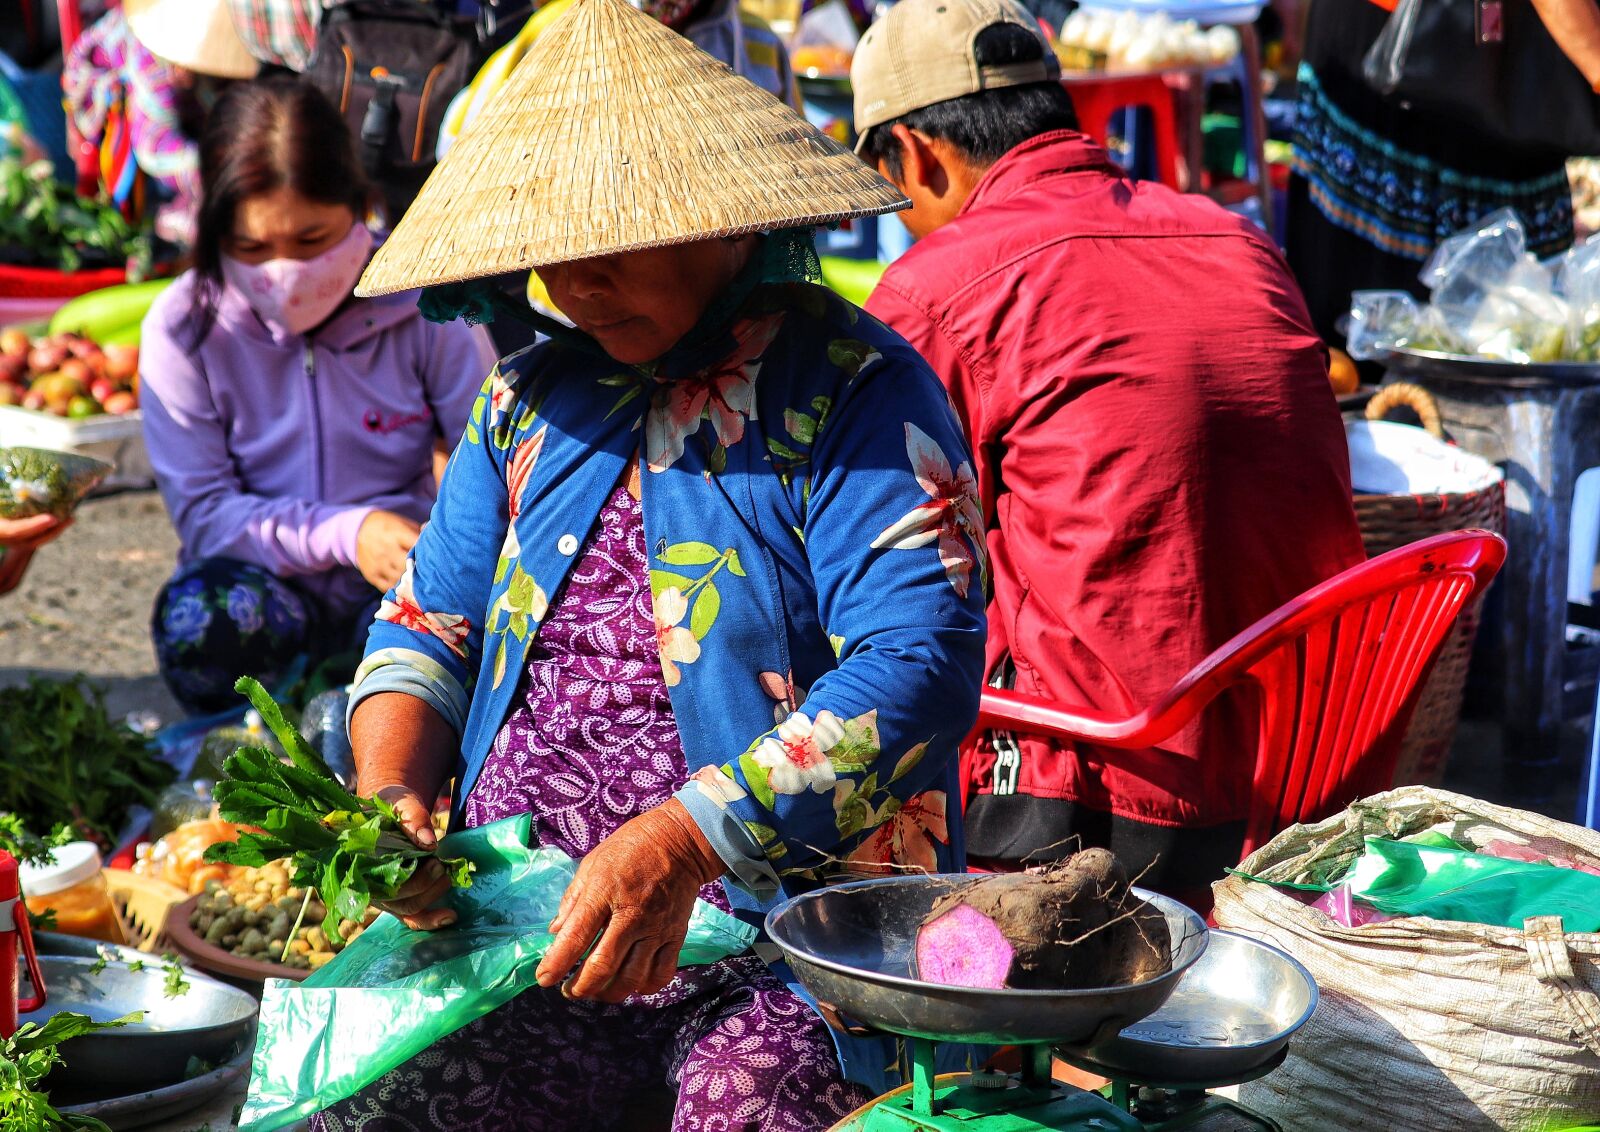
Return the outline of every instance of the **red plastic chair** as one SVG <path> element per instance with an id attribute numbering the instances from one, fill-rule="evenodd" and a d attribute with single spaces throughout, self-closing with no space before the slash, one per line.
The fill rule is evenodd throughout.
<path id="1" fill-rule="evenodd" d="M 1357 798 L 1389 788 L 1400 746 L 1421 685 L 1461 610 L 1488 585 L 1506 557 L 1503 538 L 1480 530 L 1437 535 L 1360 564 L 1302 594 L 1224 644 L 1149 708 L 1125 720 L 1090 710 L 1073 710 L 1013 691 L 985 690 L 977 727 L 1020 731 L 1110 748 L 1137 749 L 1156 747 L 1180 730 L 1224 690 L 1251 680 L 1261 688 L 1262 719 L 1244 847 L 1245 857 L 1288 825 L 1322 819 Z"/>

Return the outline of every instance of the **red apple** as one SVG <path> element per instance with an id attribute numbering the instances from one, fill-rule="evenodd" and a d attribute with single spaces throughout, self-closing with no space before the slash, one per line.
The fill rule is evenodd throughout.
<path id="1" fill-rule="evenodd" d="M 0 382 L 0 406 L 12 406 L 19 405 L 23 398 L 23 392 L 19 386 L 8 383 Z"/>
<path id="2" fill-rule="evenodd" d="M 23 395 L 21 403 L 24 408 L 41 412 L 45 407 L 45 398 L 42 391 L 31 389 Z"/>
<path id="3" fill-rule="evenodd" d="M 107 376 L 115 381 L 125 382 L 133 380 L 137 372 L 139 351 L 137 346 L 127 345 L 110 345 L 105 348 L 105 371 Z"/>
<path id="4" fill-rule="evenodd" d="M 70 357 L 61 364 L 60 373 L 85 387 L 93 380 L 93 373 L 88 363 L 78 357 Z"/>
<path id="5" fill-rule="evenodd" d="M 97 401 L 104 404 L 110 396 L 118 391 L 118 386 L 107 377 L 96 377 L 89 384 L 89 394 Z"/>
<path id="6" fill-rule="evenodd" d="M 65 347 L 51 343 L 42 343 L 32 348 L 28 355 L 28 366 L 36 375 L 52 372 L 59 368 L 69 355 Z"/>
<path id="7" fill-rule="evenodd" d="M 26 333 L 15 327 L 0 331 L 0 354 L 24 357 L 28 354 L 31 344 Z"/>
<path id="8" fill-rule="evenodd" d="M 103 400 L 103 406 L 107 414 L 120 415 L 134 411 L 138 408 L 137 401 L 133 393 L 126 390 L 118 390 Z"/>

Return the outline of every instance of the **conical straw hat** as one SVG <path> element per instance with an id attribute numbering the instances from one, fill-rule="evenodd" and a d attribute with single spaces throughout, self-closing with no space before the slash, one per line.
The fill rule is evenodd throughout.
<path id="1" fill-rule="evenodd" d="M 579 0 L 544 32 L 498 92 L 445 156 L 363 275 L 356 293 L 370 296 L 516 271 L 601 255 L 771 229 L 825 223 L 897 210 L 910 204 L 893 186 L 782 103 L 623 0 Z"/>
<path id="2" fill-rule="evenodd" d="M 134 36 L 152 54 L 168 63 L 205 75 L 245 80 L 256 75 L 260 66 L 235 28 L 227 0 L 125 0 L 123 7 L 125 19 Z"/>

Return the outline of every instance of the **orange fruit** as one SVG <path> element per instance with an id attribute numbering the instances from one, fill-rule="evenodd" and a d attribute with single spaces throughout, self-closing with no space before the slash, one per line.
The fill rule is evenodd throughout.
<path id="1" fill-rule="evenodd" d="M 1330 349 L 1330 357 L 1329 376 L 1333 391 L 1337 395 L 1351 394 L 1358 391 L 1360 383 L 1358 371 L 1354 362 L 1347 353 L 1335 347 Z"/>

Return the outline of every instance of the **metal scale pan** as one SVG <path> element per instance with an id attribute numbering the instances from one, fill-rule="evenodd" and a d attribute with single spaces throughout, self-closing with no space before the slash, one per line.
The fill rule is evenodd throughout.
<path id="1" fill-rule="evenodd" d="M 1208 930 L 1199 916 L 1173 899 L 1135 888 L 1134 893 L 1165 916 L 1172 941 L 1173 962 L 1169 972 L 1136 985 L 1066 991 L 963 988 L 925 982 L 911 976 L 915 932 L 938 898 L 981 877 L 958 875 L 892 877 L 842 884 L 802 895 L 771 911 L 765 924 L 768 935 L 782 950 L 799 980 L 819 1001 L 825 1015 L 895 1034 L 925 1039 L 999 1045 L 1041 1043 L 1087 1045 L 1151 1014 L 1168 999 L 1185 973 L 1206 951 Z"/>

